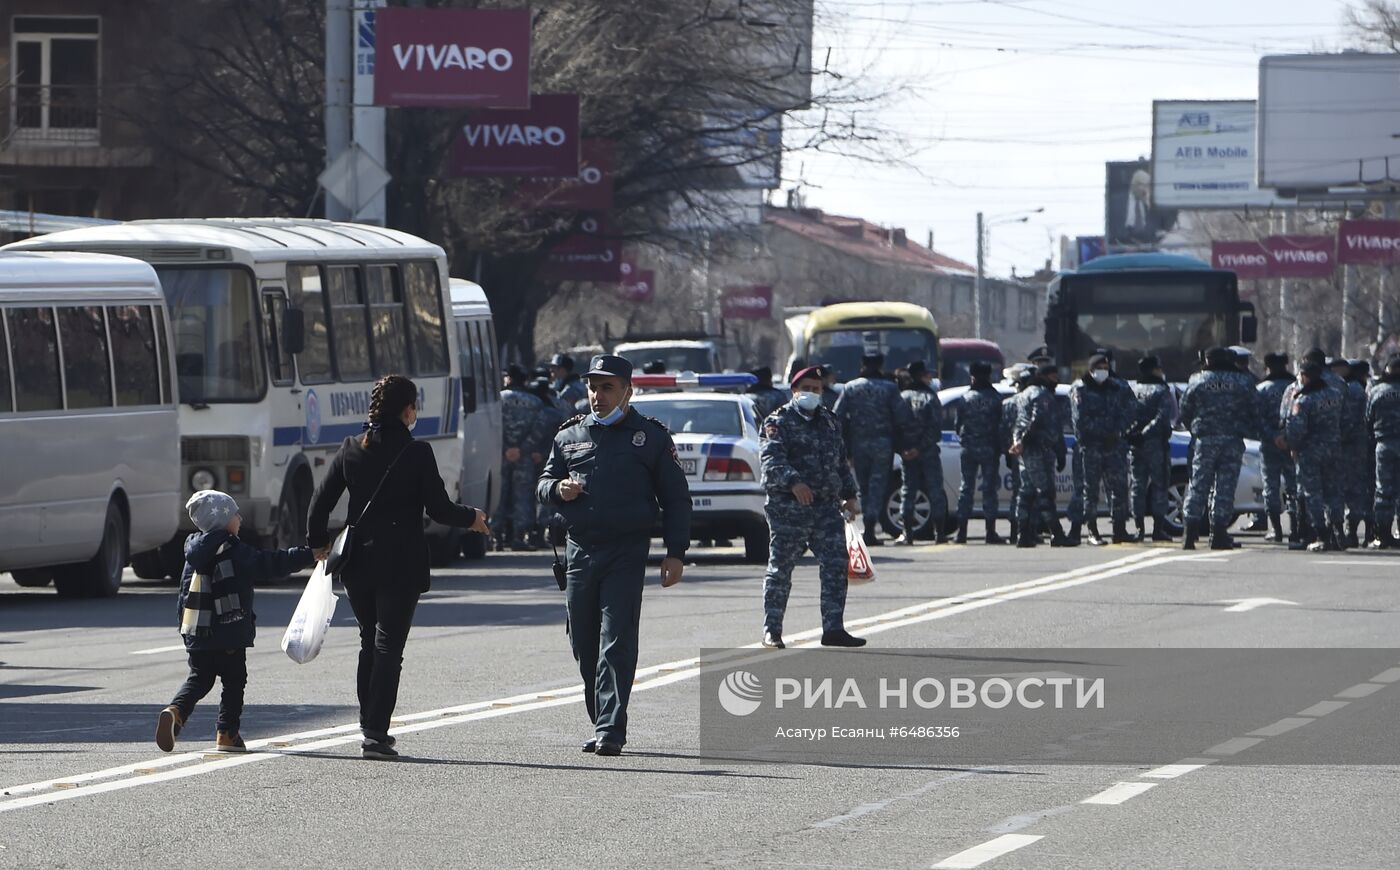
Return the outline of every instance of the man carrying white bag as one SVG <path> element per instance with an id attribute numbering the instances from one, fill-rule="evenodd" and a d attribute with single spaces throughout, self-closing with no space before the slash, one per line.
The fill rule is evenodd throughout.
<path id="1" fill-rule="evenodd" d="M 301 597 L 281 641 L 281 647 L 291 659 L 300 664 L 308 663 L 318 655 L 334 616 L 338 599 L 332 588 L 332 576 L 328 573 L 325 561 L 318 561 Z"/>

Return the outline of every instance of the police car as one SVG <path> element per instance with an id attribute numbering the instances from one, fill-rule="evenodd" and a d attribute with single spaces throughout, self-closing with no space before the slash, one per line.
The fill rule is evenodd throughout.
<path id="1" fill-rule="evenodd" d="M 667 392 L 638 392 L 631 404 L 640 413 L 661 421 L 670 431 L 692 495 L 692 540 L 743 539 L 746 562 L 766 563 L 769 542 L 759 457 L 760 437 L 751 399 L 743 394 L 702 391 L 714 387 L 740 387 L 754 380 L 751 375 L 650 376 L 636 375 L 633 386 Z M 719 377 L 733 381 L 718 382 Z"/>
<path id="2" fill-rule="evenodd" d="M 944 410 L 944 430 L 941 443 L 941 456 L 944 474 L 944 495 L 947 500 L 949 529 L 956 520 L 954 516 L 961 479 L 960 453 L 961 448 L 955 426 L 960 402 L 971 387 L 961 386 L 938 391 Z M 1176 429 L 1170 437 L 1171 466 L 1168 499 L 1168 519 L 1180 525 L 1189 472 L 1189 433 Z M 1246 440 L 1245 454 L 1235 497 L 1236 516 L 1263 510 L 1262 483 L 1258 441 Z M 900 489 L 899 456 L 895 456 L 896 467 L 881 524 L 888 534 L 895 535 L 902 531 L 902 499 Z M 1067 508 L 1072 494 L 1072 472 L 1068 457 L 1064 471 L 1056 473 L 1056 503 L 1061 512 Z M 1056 391 L 1056 400 L 1065 423 L 1065 440 L 1068 448 L 1076 442 L 1070 424 L 1069 385 L 1058 385 Z M 1000 466 L 1001 480 L 998 498 L 1000 517 L 1010 517 L 1011 477 L 1003 455 Z M 916 536 L 927 534 L 931 512 L 928 495 L 920 491 L 915 508 Z M 980 481 L 973 498 L 973 516 L 981 517 Z M 1009 384 L 999 383 L 994 386 L 1004 398 L 1015 392 Z M 1106 494 L 1101 494 L 1099 502 L 1100 515 L 1108 515 L 1109 505 Z"/>

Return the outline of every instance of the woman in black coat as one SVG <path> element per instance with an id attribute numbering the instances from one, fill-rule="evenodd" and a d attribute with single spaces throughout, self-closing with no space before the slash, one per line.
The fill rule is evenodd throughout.
<path id="1" fill-rule="evenodd" d="M 313 497 L 308 522 L 308 543 L 323 560 L 329 551 L 328 517 L 346 489 L 349 493 L 348 519 L 358 518 L 348 563 L 339 575 L 360 628 L 361 645 L 357 677 L 363 757 L 393 760 L 397 755 L 387 731 L 396 702 L 405 644 L 419 596 L 429 588 L 429 561 L 424 529 L 424 513 L 440 524 L 489 533 L 485 512 L 454 503 L 447 495 L 431 445 L 414 440 L 410 432 L 416 422 L 418 390 L 411 380 L 397 374 L 382 377 L 373 388 L 365 433 L 345 439 Z"/>

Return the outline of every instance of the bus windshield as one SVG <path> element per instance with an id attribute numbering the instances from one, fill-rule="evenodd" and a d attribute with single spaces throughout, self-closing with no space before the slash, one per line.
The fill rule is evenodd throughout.
<path id="1" fill-rule="evenodd" d="M 858 377 L 862 355 L 877 350 L 885 355 L 885 369 L 890 371 L 907 366 L 914 361 L 921 360 L 932 367 L 937 358 L 937 337 L 928 330 L 910 327 L 875 330 L 838 330 L 818 332 L 809 339 L 806 358 L 809 362 L 834 367 L 838 382 L 845 382 Z"/>
<path id="2" fill-rule="evenodd" d="M 235 268 L 169 267 L 156 266 L 170 310 L 175 335 L 177 371 L 180 401 L 190 404 L 257 401 L 265 393 L 265 375 L 261 362 L 256 324 L 256 303 L 251 276 L 244 270 Z"/>
<path id="3" fill-rule="evenodd" d="M 1071 373 L 1077 377 L 1087 366 L 1088 357 L 1099 347 L 1114 350 L 1115 360 L 1120 371 L 1135 371 L 1136 360 L 1148 355 L 1158 356 L 1169 378 L 1184 379 L 1197 365 L 1198 351 L 1227 343 L 1224 314 L 1202 311 L 1191 312 L 1173 311 L 1168 313 L 1080 314 L 1076 319 L 1075 353 L 1070 361 Z"/>
<path id="4" fill-rule="evenodd" d="M 664 362 L 666 372 L 680 372 L 713 373 L 710 349 L 703 347 L 669 346 L 624 349 L 617 352 L 631 363 L 640 374 L 644 366 L 659 361 Z"/>

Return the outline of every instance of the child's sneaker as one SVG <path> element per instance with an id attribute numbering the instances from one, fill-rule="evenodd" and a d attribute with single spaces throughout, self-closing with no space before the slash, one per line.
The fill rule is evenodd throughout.
<path id="1" fill-rule="evenodd" d="M 216 751 L 235 753 L 247 752 L 246 746 L 239 733 L 235 732 L 231 733 L 224 731 L 218 731 L 216 737 Z"/>
<path id="2" fill-rule="evenodd" d="M 156 744 L 162 751 L 171 752 L 184 723 L 178 707 L 171 705 L 161 711 L 158 717 L 156 736 Z"/>

